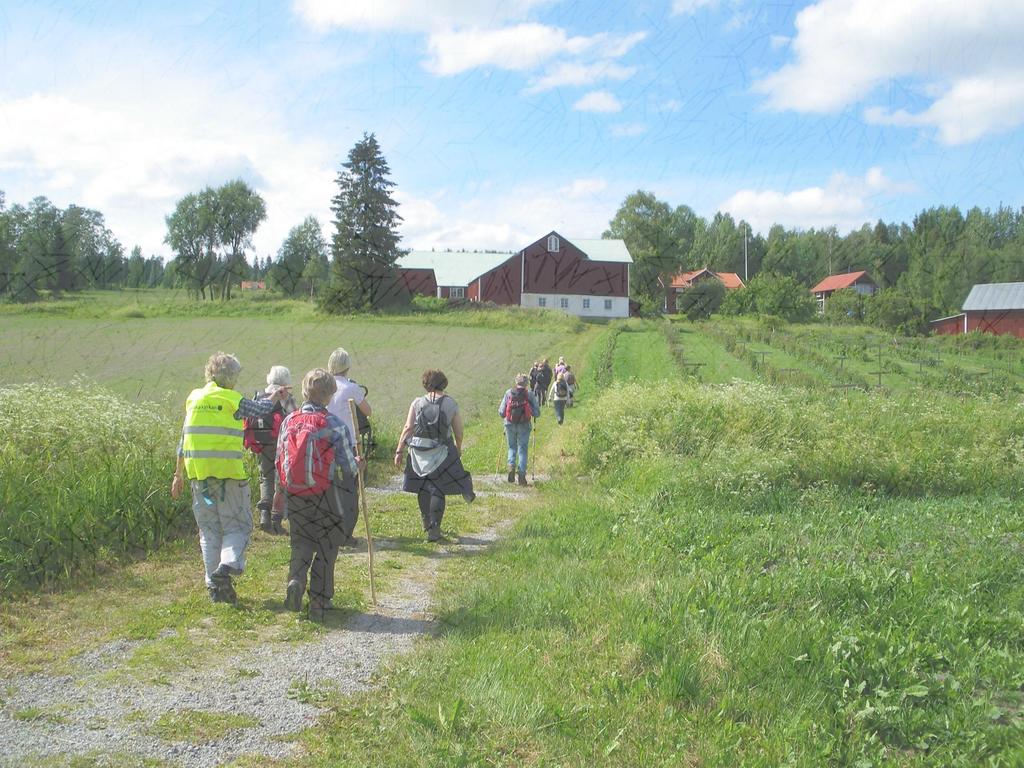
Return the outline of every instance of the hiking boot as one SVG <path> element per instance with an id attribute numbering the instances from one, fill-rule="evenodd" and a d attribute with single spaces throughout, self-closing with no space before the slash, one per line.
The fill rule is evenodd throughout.
<path id="1" fill-rule="evenodd" d="M 344 548 L 350 548 L 354 549 L 359 547 L 361 544 L 361 540 L 353 536 L 348 536 L 346 539 L 340 542 L 339 547 Z"/>
<path id="2" fill-rule="evenodd" d="M 282 514 L 274 513 L 271 518 L 271 528 L 270 532 L 275 535 L 287 535 L 287 531 L 282 524 Z"/>
<path id="3" fill-rule="evenodd" d="M 213 599 L 216 602 L 224 602 L 233 604 L 237 602 L 237 596 L 232 583 L 231 573 L 233 569 L 222 563 L 210 576 L 213 585 L 211 589 L 216 591 L 217 597 Z"/>
<path id="4" fill-rule="evenodd" d="M 527 486 L 527 482 L 526 477 L 524 473 L 518 473 L 518 486 Z"/>
<path id="5" fill-rule="evenodd" d="M 439 524 L 435 523 L 427 529 L 427 538 L 428 542 L 436 542 L 440 540 L 442 536 Z"/>
<path id="6" fill-rule="evenodd" d="M 309 607 L 308 616 L 310 621 L 320 624 L 324 623 L 326 618 L 326 610 L 323 605 L 311 602 Z"/>
<path id="7" fill-rule="evenodd" d="M 514 483 L 516 479 L 515 474 L 516 476 L 515 467 L 510 465 L 507 476 L 507 483 Z"/>
<path id="8" fill-rule="evenodd" d="M 260 509 L 260 518 L 259 529 L 266 533 L 273 534 L 274 532 L 273 523 L 270 510 Z"/>
<path id="9" fill-rule="evenodd" d="M 220 598 L 219 592 L 217 586 L 208 586 L 208 592 L 211 602 L 215 603 L 222 602 Z"/>
<path id="10" fill-rule="evenodd" d="M 297 612 L 301 611 L 304 587 L 300 581 L 293 580 L 288 582 L 284 604 L 285 609 L 290 611 Z"/>

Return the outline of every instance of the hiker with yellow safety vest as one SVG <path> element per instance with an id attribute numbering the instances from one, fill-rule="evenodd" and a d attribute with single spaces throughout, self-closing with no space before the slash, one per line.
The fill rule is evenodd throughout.
<path id="1" fill-rule="evenodd" d="M 208 359 L 205 368 L 206 385 L 191 392 L 186 401 L 186 412 L 171 493 L 174 499 L 181 495 L 185 476 L 189 478 L 193 499 L 193 512 L 200 532 L 200 544 L 205 566 L 205 581 L 212 601 L 233 603 L 238 600 L 231 579 L 244 571 L 245 553 L 253 528 L 248 481 L 243 462 L 243 419 L 269 415 L 278 401 L 288 396 L 290 387 L 279 387 L 269 399 L 251 400 L 234 390 L 242 367 L 233 355 L 217 352 Z"/>

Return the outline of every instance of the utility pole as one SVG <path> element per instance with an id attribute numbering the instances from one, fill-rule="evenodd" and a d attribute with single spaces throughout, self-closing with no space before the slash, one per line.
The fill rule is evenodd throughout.
<path id="1" fill-rule="evenodd" d="M 748 271 L 748 257 L 747 242 L 749 231 L 749 223 L 743 222 L 747 225 L 744 230 L 744 281 L 745 283 L 749 282 Z"/>

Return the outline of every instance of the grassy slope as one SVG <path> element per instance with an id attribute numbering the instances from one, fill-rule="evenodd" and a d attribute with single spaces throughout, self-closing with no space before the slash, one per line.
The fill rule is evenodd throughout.
<path id="1" fill-rule="evenodd" d="M 735 493 L 729 480 L 717 491 L 715 472 L 698 457 L 685 468 L 651 441 L 647 458 L 608 470 L 592 485 L 577 481 L 578 467 L 545 491 L 550 502 L 530 513 L 493 557 L 464 564 L 440 602 L 448 633 L 399 665 L 384 691 L 339 702 L 332 719 L 306 736 L 312 765 L 371 765 L 749 765 L 1015 765 L 1021 762 L 1023 688 L 1021 525 L 1011 500 L 998 495 L 938 498 L 888 498 L 876 491 L 764 484 L 748 475 L 744 491 Z M 637 411 L 670 407 L 671 388 L 645 397 L 640 390 L 608 393 L 617 403 L 582 402 L 573 419 L 616 419 L 611 431 L 631 441 L 649 439 L 634 417 Z M 600 455 L 602 436 L 572 422 L 562 435 L 566 449 L 580 442 L 591 455 Z M 640 362 L 630 341 L 614 358 L 667 379 L 661 351 Z M 707 416 L 729 422 L 728 391 Z M 800 451 L 799 435 L 786 437 L 790 450 Z"/>

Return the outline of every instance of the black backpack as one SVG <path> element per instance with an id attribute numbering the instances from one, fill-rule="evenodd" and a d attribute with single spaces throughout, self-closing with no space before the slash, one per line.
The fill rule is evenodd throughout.
<path id="1" fill-rule="evenodd" d="M 510 390 L 506 405 L 505 415 L 505 419 L 511 423 L 522 423 L 530 421 L 532 414 L 532 409 L 529 403 L 527 389 L 517 387 Z"/>
<path id="2" fill-rule="evenodd" d="M 560 397 L 567 397 L 568 393 L 568 387 L 567 383 L 563 380 L 557 380 L 555 387 L 556 395 Z"/>
<path id="3" fill-rule="evenodd" d="M 416 415 L 414 426 L 414 436 L 431 439 L 440 442 L 444 442 L 448 436 L 449 426 L 441 405 L 447 395 L 443 395 L 434 402 L 424 396 L 423 404 Z"/>

